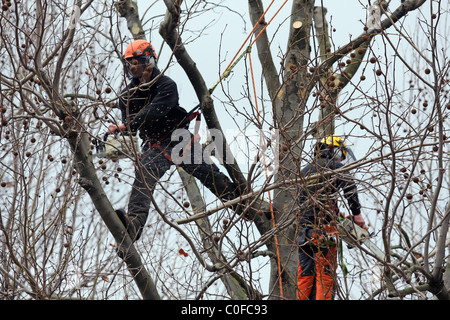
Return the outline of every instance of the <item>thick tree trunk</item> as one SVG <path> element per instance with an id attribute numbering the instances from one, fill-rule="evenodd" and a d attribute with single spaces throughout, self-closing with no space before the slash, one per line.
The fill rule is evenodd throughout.
<path id="1" fill-rule="evenodd" d="M 291 26 L 284 66 L 284 82 L 279 94 L 280 99 L 276 99 L 275 116 L 275 122 L 280 134 L 280 154 L 279 169 L 274 182 L 278 183 L 285 180 L 294 179 L 299 176 L 302 147 L 300 143 L 303 133 L 303 125 L 305 105 L 309 96 L 308 83 L 308 73 L 307 66 L 310 55 L 310 29 L 312 24 L 314 1 L 294 0 L 292 7 Z M 297 224 L 295 218 L 298 214 L 298 206 L 297 199 L 299 190 L 297 185 L 287 185 L 275 191 L 274 206 L 280 210 L 275 217 L 274 228 L 289 221 L 286 228 L 278 231 L 274 244 L 279 260 L 276 265 L 272 265 L 271 289 L 273 288 L 272 296 L 284 299 L 296 299 L 297 293 L 298 250 L 297 245 Z"/>

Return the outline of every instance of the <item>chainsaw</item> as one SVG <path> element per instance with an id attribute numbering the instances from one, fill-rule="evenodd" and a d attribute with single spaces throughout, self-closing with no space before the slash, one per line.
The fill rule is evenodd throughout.
<path id="1" fill-rule="evenodd" d="M 116 160 L 124 158 L 129 158 L 130 154 L 139 153 L 139 148 L 138 137 L 135 135 L 127 135 L 119 134 L 109 135 L 107 132 L 104 136 L 103 140 L 96 139 L 94 143 L 96 148 L 96 152 L 94 155 L 100 158 L 112 159 Z"/>
<path id="2" fill-rule="evenodd" d="M 363 228 L 358 225 L 350 218 L 342 218 L 337 225 L 338 231 L 342 240 L 346 242 L 350 248 L 356 244 L 362 244 L 366 246 L 379 260 L 384 260 L 385 255 L 381 249 L 371 240 L 372 236 L 367 230 Z"/>

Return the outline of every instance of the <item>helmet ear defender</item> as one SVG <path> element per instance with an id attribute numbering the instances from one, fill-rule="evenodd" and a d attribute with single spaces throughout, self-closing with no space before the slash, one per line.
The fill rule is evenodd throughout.
<path id="1" fill-rule="evenodd" d="M 151 68 L 155 68 L 156 66 L 156 58 L 155 60 L 154 56 L 148 56 L 147 59 L 147 63 Z"/>

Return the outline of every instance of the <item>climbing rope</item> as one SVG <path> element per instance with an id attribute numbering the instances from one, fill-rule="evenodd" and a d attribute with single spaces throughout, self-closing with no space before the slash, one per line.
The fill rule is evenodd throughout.
<path id="1" fill-rule="evenodd" d="M 269 5 L 255 24 L 253 28 L 244 41 L 241 46 L 232 59 L 222 74 L 219 79 L 213 87 L 209 89 L 210 95 L 220 83 L 223 80 L 228 77 L 233 69 L 243 57 L 251 52 L 251 48 L 256 41 L 279 12 L 286 3 L 288 1 L 286 0 L 284 2 L 274 15 L 264 27 L 250 44 L 244 52 L 240 53 L 243 48 L 250 38 L 272 5 L 276 0 L 272 0 Z"/>
<path id="2" fill-rule="evenodd" d="M 256 89 L 255 80 L 251 56 L 251 48 L 281 10 L 288 0 L 285 0 L 275 13 L 268 23 L 266 23 L 262 29 L 250 43 L 244 52 L 240 53 L 268 11 L 274 2 L 276 0 L 272 0 L 267 8 L 258 20 L 249 34 L 229 64 L 216 83 L 209 91 L 210 95 L 220 83 L 224 79 L 228 77 L 233 69 L 244 56 L 248 55 L 251 75 L 253 90 L 254 94 L 258 125 L 262 127 Z M 283 298 L 283 292 L 281 272 L 281 265 L 279 247 L 278 238 L 275 233 L 274 239 L 277 257 L 278 278 L 280 294 L 281 298 Z M 272 224 L 272 228 L 276 228 L 275 218 L 271 193 L 268 193 Z M 265 155 L 263 156 L 265 169 L 266 179 L 269 180 L 269 175 L 267 167 Z"/>
<path id="3" fill-rule="evenodd" d="M 277 265 L 279 277 L 278 276 L 280 295 L 283 299 L 283 290 L 281 272 L 281 265 L 279 247 L 277 234 L 274 234 L 274 240 L 276 249 L 277 259 Z M 252 82 L 255 99 L 255 109 L 256 107 L 258 125 L 262 128 L 262 124 L 260 119 L 260 115 L 257 98 L 256 92 L 256 88 L 254 75 L 252 63 L 251 54 L 249 54 L 249 62 Z M 270 190 L 268 194 L 270 210 L 271 214 L 272 226 L 275 230 L 276 225 L 275 221 L 275 217 L 273 207 L 273 203 Z M 263 161 L 265 169 L 266 180 L 268 180 L 269 176 L 267 168 L 266 159 L 265 155 L 263 155 Z"/>
<path id="4" fill-rule="evenodd" d="M 254 75 L 251 55 L 251 51 L 247 50 L 249 61 L 253 89 L 255 101 L 255 105 L 257 116 L 258 126 L 262 127 L 256 89 L 255 79 Z M 278 278 L 280 294 L 281 298 L 284 298 L 283 291 L 282 281 L 281 272 L 282 272 L 281 267 L 280 255 L 278 239 L 277 234 L 274 234 L 274 239 L 276 250 L 277 258 Z M 251 48 L 260 36 L 266 29 L 287 2 L 287 0 L 285 0 L 269 21 L 262 29 L 251 43 L 249 47 Z M 275 230 L 276 226 L 275 217 L 273 207 L 273 203 L 271 194 L 269 191 L 268 195 L 271 214 L 272 226 Z M 263 154 L 263 159 L 265 170 L 266 179 L 269 180 L 269 174 L 267 168 L 266 158 Z M 267 11 L 266 9 L 263 15 L 258 21 L 255 27 L 264 16 Z M 272 5 L 273 1 L 269 4 Z"/>

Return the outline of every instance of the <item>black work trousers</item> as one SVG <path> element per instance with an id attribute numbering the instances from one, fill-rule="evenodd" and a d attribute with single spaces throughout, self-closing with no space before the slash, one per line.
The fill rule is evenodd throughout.
<path id="1" fill-rule="evenodd" d="M 136 241 L 140 236 L 147 219 L 151 205 L 151 200 L 150 196 L 153 192 L 157 183 L 160 179 L 170 168 L 176 158 L 176 163 L 188 173 L 196 178 L 205 186 L 224 202 L 235 198 L 239 196 L 238 186 L 234 183 L 224 174 L 219 169 L 216 165 L 208 160 L 203 158 L 201 145 L 197 142 L 193 141 L 189 142 L 189 150 L 184 149 L 183 155 L 180 151 L 179 145 L 169 138 L 161 142 L 153 142 L 150 140 L 144 142 L 140 162 L 136 167 L 135 178 L 128 206 L 128 215 L 135 231 L 138 233 Z"/>

